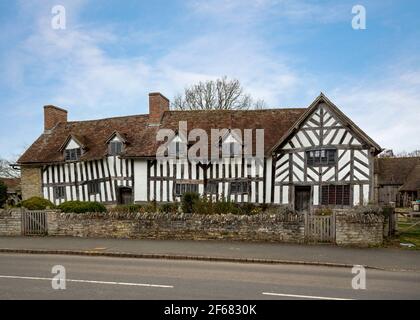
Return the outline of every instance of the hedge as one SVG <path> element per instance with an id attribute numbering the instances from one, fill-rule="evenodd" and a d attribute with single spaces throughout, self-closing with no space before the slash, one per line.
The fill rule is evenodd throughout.
<path id="1" fill-rule="evenodd" d="M 102 213 L 107 211 L 105 206 L 103 204 L 96 202 L 90 202 L 72 201 L 68 201 L 63 203 L 58 206 L 58 209 L 65 213 L 90 213 L 94 212 L 98 213 Z"/>
<path id="2" fill-rule="evenodd" d="M 22 202 L 21 206 L 29 210 L 37 210 L 54 209 L 55 205 L 50 201 L 46 199 L 39 197 L 33 197 L 23 201 Z"/>

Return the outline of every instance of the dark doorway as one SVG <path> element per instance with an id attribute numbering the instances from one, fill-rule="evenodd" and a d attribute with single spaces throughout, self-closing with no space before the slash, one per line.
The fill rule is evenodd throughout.
<path id="1" fill-rule="evenodd" d="M 309 186 L 296 186 L 295 189 L 295 208 L 296 212 L 305 213 L 305 212 L 309 212 L 310 202 L 311 187 Z"/>
<path id="2" fill-rule="evenodd" d="M 133 202 L 133 197 L 132 190 L 131 188 L 123 187 L 118 189 L 119 193 L 118 202 L 118 204 L 125 205 L 134 203 Z"/>

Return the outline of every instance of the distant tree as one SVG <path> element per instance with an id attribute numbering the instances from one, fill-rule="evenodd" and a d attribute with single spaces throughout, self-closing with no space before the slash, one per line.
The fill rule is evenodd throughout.
<path id="1" fill-rule="evenodd" d="M 381 158 L 394 158 L 413 157 L 420 157 L 420 150 L 415 150 L 411 152 L 404 151 L 394 154 L 392 149 L 386 149 L 388 150 L 384 150 L 379 156 Z"/>
<path id="2" fill-rule="evenodd" d="M 176 95 L 173 101 L 172 108 L 176 110 L 244 110 L 253 108 L 260 109 L 265 108 L 265 102 L 261 100 L 254 101 L 250 94 L 246 94 L 239 80 L 235 79 L 229 80 L 226 76 L 216 80 L 209 80 L 204 82 L 200 82 L 185 89 L 183 94 Z"/>
<path id="3" fill-rule="evenodd" d="M 0 177 L 7 178 L 16 178 L 20 177 L 20 173 L 18 170 L 11 167 L 11 162 L 7 160 L 3 159 L 0 158 Z"/>
<path id="4" fill-rule="evenodd" d="M 0 208 L 2 208 L 6 202 L 7 200 L 7 187 L 2 180 L 1 182 L 0 180 Z"/>

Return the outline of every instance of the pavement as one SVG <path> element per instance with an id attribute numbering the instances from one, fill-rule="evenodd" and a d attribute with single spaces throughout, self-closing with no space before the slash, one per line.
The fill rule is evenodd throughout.
<path id="1" fill-rule="evenodd" d="M 276 265 L 197 261 L 183 261 L 82 256 L 9 254 L 4 253 L 0 255 L 0 299 L 75 299 L 79 300 L 102 299 L 187 300 L 203 299 L 212 301 L 229 299 L 240 300 L 294 299 L 307 300 L 376 299 L 420 299 L 420 273 L 414 272 L 386 271 L 373 269 L 366 269 L 366 289 L 355 290 L 352 285 L 354 276 L 351 268 L 280 264 Z M 59 286 L 60 290 L 54 284 L 64 284 L 62 280 L 57 281 L 53 266 L 60 266 L 65 268 L 65 286 Z"/>
<path id="2" fill-rule="evenodd" d="M 362 265 L 367 267 L 391 271 L 420 271 L 420 251 L 391 248 L 345 248 L 332 245 L 308 245 L 264 243 L 250 243 L 230 241 L 192 241 L 109 239 L 76 238 L 64 237 L 0 237 L 0 253 L 18 253 L 76 255 L 103 256 L 124 258 L 139 258 L 181 260 L 194 260 L 228 262 L 304 265 L 312 265 L 349 268 L 354 265 Z"/>

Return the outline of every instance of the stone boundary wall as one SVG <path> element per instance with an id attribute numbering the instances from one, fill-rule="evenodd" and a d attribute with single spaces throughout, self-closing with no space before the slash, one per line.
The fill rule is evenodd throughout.
<path id="1" fill-rule="evenodd" d="M 66 236 L 79 237 L 137 239 L 219 240 L 258 241 L 293 243 L 305 243 L 305 215 L 283 213 L 245 216 L 228 214 L 224 215 L 177 214 L 153 213 L 119 214 L 115 213 L 99 214 L 68 214 L 55 211 L 46 211 L 49 236 Z M 382 215 L 357 213 L 351 210 L 335 210 L 335 226 L 336 244 L 344 246 L 355 246 L 364 247 L 381 245 L 386 234 L 386 229 L 389 223 Z M 0 210 L 0 236 L 22 236 L 21 209 L 13 210 Z"/>
<path id="2" fill-rule="evenodd" d="M 382 244 L 384 239 L 384 230 L 386 223 L 384 223 L 384 216 L 380 215 L 355 213 L 347 212 L 349 213 L 340 213 L 336 214 L 336 244 L 347 246 L 360 246 L 364 247 L 373 246 L 378 246 Z"/>
<path id="3" fill-rule="evenodd" d="M 0 209 L 0 236 L 20 236 L 22 233 L 22 227 L 21 210 L 4 210 Z"/>
<path id="4" fill-rule="evenodd" d="M 262 214 L 249 216 L 229 215 L 172 214 L 158 213 L 150 214 L 146 213 L 138 214 L 69 214 L 48 212 L 48 221 L 49 235 L 58 236 L 94 237 L 150 239 L 204 240 L 222 240 L 286 242 L 293 243 L 303 243 L 305 237 L 304 216 L 291 214 Z"/>

